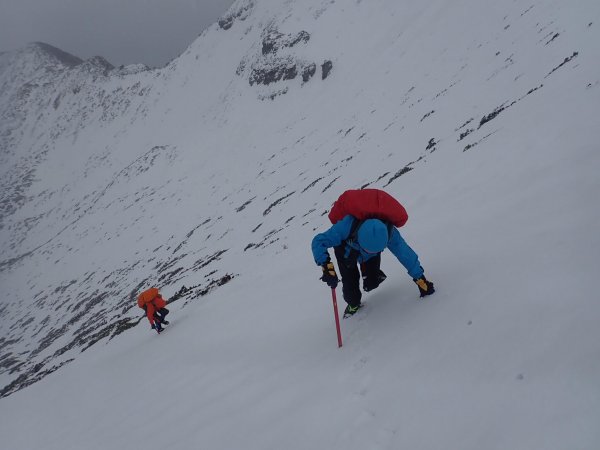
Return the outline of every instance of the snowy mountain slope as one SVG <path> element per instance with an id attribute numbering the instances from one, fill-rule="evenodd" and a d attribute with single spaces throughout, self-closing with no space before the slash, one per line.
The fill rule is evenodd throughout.
<path id="1" fill-rule="evenodd" d="M 2 285 L 10 294 L 1 307 L 3 392 L 8 395 L 76 357 L 76 361 L 33 386 L 0 401 L 2 432 L 11 448 L 74 448 L 158 446 L 226 448 L 323 448 L 467 448 L 594 448 L 599 439 L 595 426 L 599 413 L 596 305 L 592 280 L 598 269 L 598 157 L 595 143 L 600 75 L 596 3 L 538 1 L 527 5 L 505 2 L 356 3 L 248 1 L 235 3 L 227 16 L 200 36 L 181 57 L 159 71 L 110 71 L 88 75 L 79 64 L 37 85 L 8 146 L 3 148 Z M 389 254 L 383 259 L 388 281 L 365 299 L 368 307 L 355 320 L 343 322 L 345 348 L 336 350 L 330 299 L 308 252 L 313 232 L 326 228 L 325 210 L 345 188 L 383 187 L 405 203 L 411 218 L 403 231 L 439 290 L 429 302 L 418 302 L 416 288 Z M 139 288 L 156 283 L 173 302 L 173 328 L 157 339 L 144 323 L 120 335 L 140 319 L 132 300 Z M 147 411 L 156 411 L 168 430 L 164 436 L 144 437 Z M 38 432 L 28 434 L 18 423 L 26 413 Z M 161 380 L 161 410 L 149 391 Z M 2 119 L 2 136 L 12 125 Z M 346 432 L 358 425 L 361 436 Z"/>

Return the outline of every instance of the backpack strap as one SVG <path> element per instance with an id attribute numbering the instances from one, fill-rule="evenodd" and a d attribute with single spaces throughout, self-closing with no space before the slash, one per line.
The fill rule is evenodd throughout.
<path id="1" fill-rule="evenodd" d="M 353 223 L 352 223 L 349 235 L 346 241 L 353 242 L 357 242 L 358 238 L 358 232 L 364 221 L 356 218 L 354 218 Z"/>

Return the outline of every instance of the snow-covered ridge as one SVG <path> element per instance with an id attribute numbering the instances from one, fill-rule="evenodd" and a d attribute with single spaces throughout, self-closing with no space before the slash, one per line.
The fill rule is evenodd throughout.
<path id="1" fill-rule="evenodd" d="M 133 299 L 140 288 L 155 284 L 181 304 L 203 298 L 216 286 L 260 276 L 260 266 L 307 242 L 324 223 L 323 214 L 342 189 L 369 186 L 386 188 L 416 209 L 420 202 L 404 196 L 403 176 L 423 177 L 428 165 L 441 161 L 464 161 L 452 166 L 469 165 L 477 152 L 506 145 L 517 131 L 533 141 L 546 127 L 535 120 L 536 115 L 558 109 L 570 98 L 578 99 L 587 113 L 598 96 L 598 9 L 595 2 L 583 2 L 567 14 L 557 2 L 538 1 L 531 5 L 470 1 L 455 9 L 450 1 L 420 5 L 397 1 L 343 3 L 327 1 L 286 2 L 241 0 L 169 66 L 152 72 L 143 67 L 114 68 L 100 57 L 84 61 L 40 43 L 13 54 L 0 54 L 0 190 L 1 282 L 8 295 L 1 307 L 0 367 L 5 396 L 56 370 L 94 344 L 111 339 L 140 322 Z"/>

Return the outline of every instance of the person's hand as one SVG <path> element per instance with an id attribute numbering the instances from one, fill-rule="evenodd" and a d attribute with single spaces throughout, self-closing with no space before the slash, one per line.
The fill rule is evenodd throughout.
<path id="1" fill-rule="evenodd" d="M 333 289 L 337 287 L 339 280 L 335 270 L 334 264 L 329 259 L 326 263 L 321 266 L 323 273 L 321 280 L 326 283 Z"/>
<path id="2" fill-rule="evenodd" d="M 418 287 L 420 292 L 420 297 L 424 297 L 433 294 L 435 291 L 433 283 L 427 280 L 424 275 L 422 277 L 418 279 L 414 279 L 414 280 Z"/>

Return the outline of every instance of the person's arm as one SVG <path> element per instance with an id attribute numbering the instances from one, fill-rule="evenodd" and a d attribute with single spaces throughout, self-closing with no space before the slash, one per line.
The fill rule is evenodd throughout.
<path id="1" fill-rule="evenodd" d="M 404 240 L 398 230 L 394 228 L 390 239 L 388 243 L 388 248 L 406 269 L 408 273 L 413 279 L 417 279 L 423 276 L 423 268 L 422 268 L 417 254 Z"/>
<path id="2" fill-rule="evenodd" d="M 354 218 L 349 215 L 343 219 L 330 227 L 327 231 L 317 234 L 312 241 L 312 252 L 316 264 L 320 266 L 326 263 L 330 258 L 328 251 L 329 248 L 339 246 L 344 240 L 348 238 Z"/>
<path id="3" fill-rule="evenodd" d="M 146 307 L 146 314 L 149 321 L 151 325 L 154 325 L 155 321 L 154 317 L 155 309 L 154 305 L 150 302 L 145 305 Z"/>

